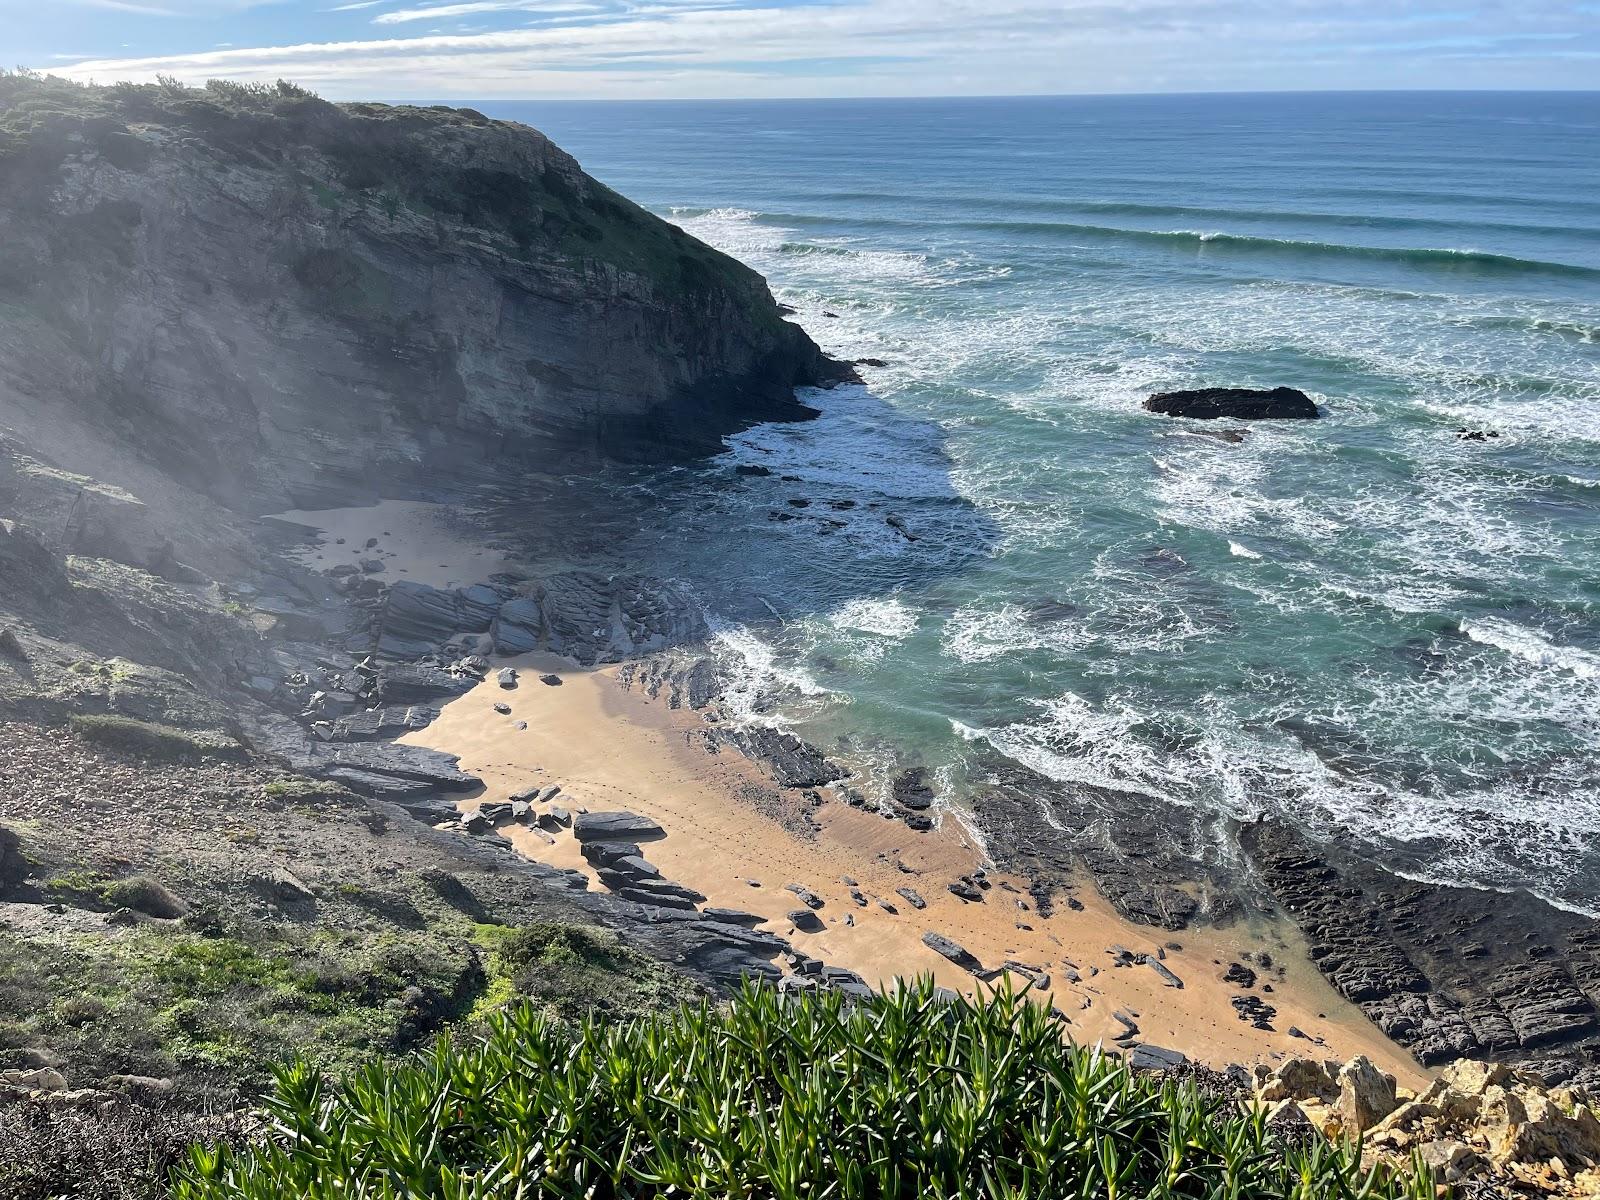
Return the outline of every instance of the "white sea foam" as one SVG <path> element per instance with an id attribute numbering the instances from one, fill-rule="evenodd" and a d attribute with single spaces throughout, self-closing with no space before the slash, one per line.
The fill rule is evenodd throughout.
<path id="1" fill-rule="evenodd" d="M 993 608 L 967 607 L 954 612 L 945 623 L 942 642 L 944 653 L 964 663 L 983 663 L 1014 655 L 1041 652 L 1068 653 L 1085 647 L 1094 639 L 1075 619 L 1067 618 L 1034 622 L 1020 606 L 1005 604 Z"/>
<path id="2" fill-rule="evenodd" d="M 1461 632 L 1474 641 L 1495 647 L 1537 667 L 1569 672 L 1578 679 L 1588 680 L 1600 679 L 1600 655 L 1577 648 L 1558 646 L 1536 631 L 1500 619 L 1484 617 L 1460 621 Z"/>
<path id="3" fill-rule="evenodd" d="M 1099 707 L 1071 691 L 1050 699 L 1032 701 L 1042 714 L 1037 721 L 1015 723 L 983 732 L 982 737 L 1003 754 L 1049 778 L 1115 790 L 1137 791 L 1175 804 L 1186 804 L 1189 798 L 1182 794 L 1183 778 L 1145 740 L 1132 733 L 1141 718 L 1135 709 L 1117 701 Z"/>
<path id="4" fill-rule="evenodd" d="M 864 632 L 893 641 L 901 641 L 910 636 L 917 628 L 918 614 L 911 606 L 897 598 L 865 598 L 850 601 L 829 615 L 828 620 L 836 629 Z"/>
<path id="5" fill-rule="evenodd" d="M 736 724 L 774 725 L 783 723 L 771 706 L 774 695 L 795 697 L 815 701 L 826 698 L 843 699 L 822 685 L 808 672 L 744 625 L 712 621 L 712 640 L 727 673 L 727 682 L 722 694 L 723 706 L 730 720 Z"/>
<path id="6" fill-rule="evenodd" d="M 960 594 L 939 630 L 943 654 L 897 703 L 937 704 L 944 670 L 969 690 L 1014 677 L 1059 693 L 1032 718 L 987 728 L 951 721 L 954 738 L 984 742 L 1057 779 L 1125 788 L 1240 817 L 1271 809 L 1330 837 L 1414 848 L 1418 869 L 1491 886 L 1537 877 L 1551 890 L 1595 888 L 1579 876 L 1600 854 L 1593 761 L 1600 752 L 1600 656 L 1494 617 L 1461 622 L 1473 646 L 1446 640 L 1402 666 L 1427 617 L 1471 611 L 1508 583 L 1537 601 L 1553 565 L 1570 566 L 1586 489 L 1598 486 L 1600 368 L 1591 351 L 1600 311 L 1570 302 L 1193 275 L 1175 286 L 1093 264 L 1096 247 L 1069 281 L 1030 282 L 1030 263 L 1002 287 L 949 291 L 1004 278 L 1005 266 L 902 241 L 832 238 L 742 209 L 681 213 L 685 227 L 761 269 L 830 353 L 890 359 L 870 374 L 873 395 L 847 387 L 817 399 L 825 418 L 808 426 L 763 427 L 734 439 L 734 458 L 800 477 L 797 492 L 861 500 L 838 534 L 873 564 L 921 556 L 864 504 L 870 496 L 913 507 L 951 544 L 977 527 L 973 511 L 997 527 L 995 588 Z M 821 705 L 828 697 L 799 663 L 812 651 L 868 663 L 895 649 L 894 668 L 871 671 L 873 686 L 890 686 L 936 621 L 908 592 L 890 599 L 835 601 L 740 655 L 752 695 L 774 688 Z M 1139 410 L 1149 392 L 1254 372 L 1265 382 L 1323 383 L 1326 422 L 1254 425 L 1238 446 L 1192 436 Z M 1349 657 L 1282 679 L 1239 655 L 1263 656 L 1250 634 L 1275 620 L 1286 632 L 1285 671 L 1298 633 L 1349 627 Z M 1331 764 L 1273 724 L 1291 716 L 1359 730 L 1365 767 Z M 1078 609 L 1056 620 L 984 597 L 1053 595 L 1067 586 Z M 1196 531 L 1222 539 L 1235 559 L 1271 561 L 1272 568 L 1217 570 Z M 1195 565 L 1169 575 L 1140 564 L 1140 553 L 1179 544 Z M 1174 698 L 1214 658 L 1224 677 L 1214 696 Z M 777 481 L 740 489 L 753 505 L 782 503 Z M 1154 736 L 1150 726 L 1175 713 L 1188 723 L 1177 740 Z M 1495 442 L 1457 442 L 1455 426 L 1497 430 Z M 772 528 L 788 544 L 806 535 L 799 521 Z M 898 440 L 908 417 L 936 437 Z M 1174 684 L 1138 690 L 1170 663 Z"/>

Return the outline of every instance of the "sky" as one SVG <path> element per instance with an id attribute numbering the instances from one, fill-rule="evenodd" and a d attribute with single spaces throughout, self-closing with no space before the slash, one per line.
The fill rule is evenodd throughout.
<path id="1" fill-rule="evenodd" d="M 215 77 L 270 81 L 286 77 L 333 99 L 428 101 L 555 98 L 665 98 L 968 95 L 1425 88 L 1600 88 L 1600 0 L 0 0 L 0 62 L 101 83 L 172 75 L 195 85 Z"/>

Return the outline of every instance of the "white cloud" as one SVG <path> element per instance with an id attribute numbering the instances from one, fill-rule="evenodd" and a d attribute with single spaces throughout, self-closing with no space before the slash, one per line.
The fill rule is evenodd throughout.
<path id="1" fill-rule="evenodd" d="M 168 74 L 195 81 L 219 75 L 248 79 L 294 78 L 333 97 L 454 98 L 577 95 L 607 96 L 784 95 L 1127 91 L 1266 87 L 1428 85 L 1417 69 L 1429 40 L 1504 34 L 1510 26 L 1504 14 L 1473 18 L 1454 0 L 1413 0 L 1402 8 L 1384 0 L 849 0 L 784 8 L 752 7 L 749 0 L 648 0 L 623 12 L 482 32 L 444 32 L 73 63 L 61 73 L 104 81 Z M 582 0 L 451 0 L 430 4 L 413 0 L 408 8 L 378 15 L 380 26 L 494 11 L 555 13 Z M 1575 31 L 1566 6 L 1530 4 L 1516 11 L 1519 33 Z M 1471 71 L 1454 58 L 1440 82 L 1473 86 Z M 1345 64 L 1329 82 L 1327 61 Z"/>
<path id="2" fill-rule="evenodd" d="M 399 24 L 428 19 L 441 19 L 491 13 L 514 12 L 526 12 L 550 15 L 586 14 L 601 11 L 598 5 L 583 3 L 546 3 L 541 0 L 465 0 L 465 2 L 444 4 L 428 7 L 402 9 L 384 13 L 373 19 L 375 24 Z"/>
<path id="3" fill-rule="evenodd" d="M 86 7 L 141 15 L 164 16 L 174 16 L 179 14 L 174 9 L 136 2 L 132 0 L 76 0 L 80 5 Z"/>

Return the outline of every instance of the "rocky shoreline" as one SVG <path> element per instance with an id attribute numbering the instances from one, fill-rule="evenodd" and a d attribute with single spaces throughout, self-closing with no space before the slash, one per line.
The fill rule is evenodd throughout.
<path id="1" fill-rule="evenodd" d="M 1600 1085 L 1600 928 L 1532 899 L 1415 882 L 1276 822 L 1240 826 L 1124 792 L 1057 783 L 995 754 L 973 770 L 970 796 L 944 796 L 918 763 L 895 761 L 883 800 L 866 796 L 844 755 L 774 726 L 727 719 L 729 681 L 707 644 L 709 623 L 680 585 L 588 555 L 550 556 L 445 587 L 399 576 L 379 538 L 308 563 L 303 529 L 258 516 L 278 507 L 399 495 L 488 504 L 511 476 L 552 499 L 533 515 L 554 527 L 597 499 L 566 497 L 568 462 L 702 452 L 751 421 L 806 417 L 793 388 L 846 378 L 778 309 L 758 277 L 604 190 L 540 135 L 459 112 L 340 108 L 286 93 L 261 131 L 219 100 L 139 91 L 53 98 L 0 198 L 8 254 L 0 335 L 0 695 L 0 922 L 17 947 L 152 953 L 145 936 L 181 938 L 184 956 L 230 953 L 264 973 L 258 942 L 294 964 L 269 977 L 287 989 L 310 958 L 369 1023 L 363 1046 L 391 1053 L 470 1009 L 498 955 L 473 939 L 539 921 L 595 927 L 708 992 L 754 976 L 784 988 L 861 990 L 863 975 L 795 946 L 822 924 L 805 881 L 789 886 L 787 936 L 667 874 L 652 857 L 650 819 L 618 807 L 579 812 L 547 788 L 461 811 L 485 786 L 452 755 L 399 741 L 431 728 L 449 703 L 488 682 L 506 692 L 562 685 L 561 674 L 504 676 L 499 657 L 543 653 L 586 667 L 619 663 L 622 685 L 692 717 L 697 748 L 758 763 L 769 784 L 742 799 L 803 840 L 835 809 L 878 815 L 912 846 L 965 806 L 989 861 L 926 879 L 886 851 L 881 895 L 846 883 L 857 911 L 994 904 L 1008 930 L 1081 908 L 1091 886 L 1127 921 L 1152 930 L 1149 949 L 1108 946 L 1106 964 L 1182 992 L 1181 930 L 1285 919 L 1326 981 L 1424 1065 L 1493 1057 L 1555 1084 Z M 1280 1019 L 1282 964 L 1260 951 L 1214 966 L 1244 1027 L 1313 1040 Z M 919 944 L 973 981 L 1093 977 L 1102 966 L 981 957 L 955 936 L 929 930 Z M 415 958 L 383 975 L 394 995 L 337 978 L 337 931 L 416 935 Z M 57 1072 L 69 1093 L 128 1073 L 61 1061 L 28 1028 L 1 1045 L 8 1069 Z M 237 1067 L 249 1048 L 199 1034 L 207 1017 L 164 995 L 160 1026 L 198 1062 Z M 578 872 L 529 860 L 495 832 L 514 829 L 573 839 L 605 890 Z M 1116 1008 L 1114 1044 L 1140 1066 L 1177 1070 L 1184 1056 L 1145 1039 L 1138 1014 Z M 434 164 L 417 182 L 361 174 L 368 139 L 399 160 Z M 124 1014 L 100 999 L 50 1027 L 88 1056 L 80 1033 Z M 571 333 L 578 313 L 627 331 L 625 353 Z M 638 959 L 618 959 L 652 994 L 677 995 Z M 515 222 L 506 190 L 542 213 L 536 228 Z M 296 1032 L 331 1023 L 302 996 Z M 294 303 L 270 301 L 255 278 L 278 281 Z M 397 981 L 444 961 L 426 987 Z M 871 518 L 915 542 L 903 518 Z M 181 983 L 199 969 L 161 960 Z M 245 128 L 266 142 L 242 154 Z"/>
<path id="2" fill-rule="evenodd" d="M 1600 986 L 1599 933 L 1590 922 L 1522 895 L 1509 896 L 1407 881 L 1379 867 L 1312 844 L 1283 824 L 1267 822 L 1227 831 L 1248 857 L 1248 874 L 1208 857 L 1209 840 L 1188 815 L 1166 811 L 1141 797 L 1056 784 L 998 757 L 971 804 L 998 864 L 1028 876 L 1041 912 L 1067 897 L 1086 873 L 1128 920 L 1172 931 L 1282 911 L 1306 937 L 1311 958 L 1335 988 L 1427 1066 L 1469 1056 L 1528 1063 L 1553 1080 L 1593 1079 L 1600 1031 L 1592 997 Z M 605 622 L 592 578 L 579 588 L 530 585 L 544 597 L 578 594 L 590 597 L 586 618 L 568 627 L 555 615 L 534 622 L 538 636 L 497 634 L 504 617 L 477 612 L 466 627 L 441 624 L 429 630 L 436 640 L 475 635 L 500 651 L 553 650 L 583 662 L 638 660 L 624 678 L 674 707 L 713 710 L 720 694 L 716 662 L 696 652 L 705 625 L 675 589 L 626 578 L 614 582 Z M 848 784 L 849 771 L 797 737 L 765 726 L 743 729 L 709 726 L 707 740 L 764 762 L 781 788 L 813 792 L 837 783 L 844 803 L 866 803 Z M 916 767 L 897 776 L 885 811 L 915 831 L 930 827 L 935 796 Z M 1040 801 L 1047 802 L 1064 836 L 1038 819 Z M 1257 1005 L 1241 1004 L 1240 1019 L 1255 1019 Z M 439 602 L 431 612 L 461 611 Z M 588 631 L 574 642 L 570 627 Z"/>

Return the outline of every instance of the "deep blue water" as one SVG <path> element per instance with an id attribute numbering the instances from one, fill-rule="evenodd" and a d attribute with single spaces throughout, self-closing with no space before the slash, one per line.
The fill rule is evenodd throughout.
<path id="1" fill-rule="evenodd" d="M 750 431 L 716 464 L 651 481 L 689 501 L 636 531 L 632 552 L 699 586 L 754 694 L 778 689 L 782 715 L 850 753 L 880 787 L 895 747 L 936 767 L 956 797 L 975 744 L 995 748 L 1059 779 L 1106 784 L 1240 817 L 1271 810 L 1422 876 L 1533 890 L 1591 910 L 1600 903 L 1600 94 L 1404 94 L 485 106 L 542 128 L 606 182 L 760 270 L 823 346 L 841 357 L 882 357 L 867 386 L 818 396 L 819 422 Z M 1254 425 L 1232 445 L 1139 409 L 1150 391 L 1182 385 L 1301 386 L 1325 407 L 1324 421 Z M 770 478 L 734 476 L 735 461 L 768 465 Z M 884 522 L 892 511 L 919 537 L 910 542 Z"/>

